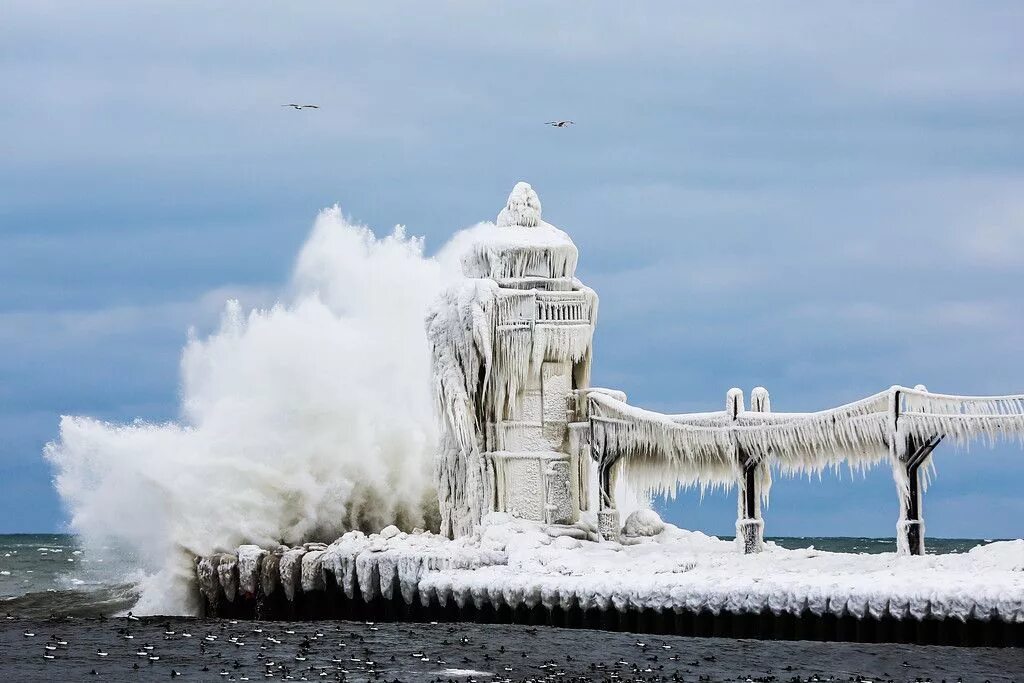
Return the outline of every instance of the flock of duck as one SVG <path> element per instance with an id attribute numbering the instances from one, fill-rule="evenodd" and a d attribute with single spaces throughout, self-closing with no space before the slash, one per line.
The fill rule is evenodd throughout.
<path id="1" fill-rule="evenodd" d="M 866 676 L 854 673 L 858 664 L 875 671 L 874 680 L 930 680 L 917 674 L 922 664 L 942 671 L 971 670 L 971 659 L 962 648 L 930 648 L 926 661 L 913 656 L 925 648 L 898 645 L 868 646 L 847 643 L 769 642 L 634 635 L 542 627 L 465 623 L 259 622 L 216 619 L 138 618 L 130 614 L 126 619 L 53 619 L 49 621 L 16 621 L 0 632 L 0 669 L 13 671 L 15 680 L 166 680 L 245 681 L 256 680 L 421 682 L 446 683 L 531 681 L 537 683 L 598 681 L 613 682 L 717 681 L 726 680 L 759 683 L 863 681 Z M 979 662 L 986 662 L 984 679 L 1001 680 L 995 673 L 1019 670 L 1024 658 L 1018 650 L 978 651 Z"/>
<path id="2" fill-rule="evenodd" d="M 563 663 L 550 658 L 539 663 L 529 650 L 513 651 L 502 645 L 475 641 L 467 626 L 443 625 L 431 621 L 431 626 L 444 628 L 446 636 L 438 643 L 414 647 L 412 652 L 403 652 L 424 630 L 395 624 L 404 647 L 388 647 L 372 641 L 380 628 L 375 622 L 319 624 L 303 634 L 295 630 L 311 624 L 297 625 L 228 621 L 214 625 L 193 622 L 204 629 L 186 628 L 188 621 L 175 626 L 169 621 L 162 623 L 162 641 L 175 643 L 173 658 L 179 664 L 161 672 L 173 679 L 185 673 L 191 679 L 217 676 L 233 682 L 259 679 L 352 681 L 357 680 L 410 681 L 509 681 L 517 680 L 546 681 L 621 680 L 622 674 L 631 674 L 631 680 L 682 680 L 677 671 L 669 678 L 659 675 L 650 678 L 638 677 L 665 671 L 665 664 L 653 668 L 659 657 L 649 657 L 650 664 L 638 664 L 621 659 L 611 664 L 590 663 L 585 673 L 572 653 L 565 654 Z M 121 666 L 94 667 L 87 672 L 93 676 L 121 679 L 125 668 L 152 674 L 168 645 L 159 648 L 153 644 L 152 628 L 134 628 L 140 619 L 129 612 L 125 624 L 116 628 L 116 636 L 129 647 L 98 647 L 92 654 L 99 660 L 112 656 Z M 43 659 L 54 660 L 72 652 L 68 640 L 51 634 L 44 644 Z M 195 640 L 198 656 L 192 656 L 189 668 L 181 666 L 181 641 Z M 673 646 L 662 644 L 666 662 L 678 662 L 681 657 L 669 653 Z M 523 628 L 526 637 L 537 637 L 538 628 Z M 645 654 L 650 647 L 637 639 L 635 645 Z M 40 637 L 35 631 L 24 630 L 25 639 Z M 127 666 L 124 660 L 133 653 L 138 659 Z M 146 619 L 146 627 L 156 622 Z M 716 661 L 712 654 L 705 661 Z"/>

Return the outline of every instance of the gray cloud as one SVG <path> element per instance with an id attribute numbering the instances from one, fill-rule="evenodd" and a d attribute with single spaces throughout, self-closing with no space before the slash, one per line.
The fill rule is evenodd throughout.
<path id="1" fill-rule="evenodd" d="M 727 387 L 766 384 L 785 407 L 814 410 L 899 382 L 978 392 L 1024 389 L 1023 332 L 1015 286 L 1023 275 L 1024 55 L 1018 35 L 1024 12 L 1018 3 L 943 3 L 730 5 L 659 3 L 636 7 L 607 2 L 564 4 L 387 3 L 230 4 L 102 1 L 79 6 L 44 0 L 14 0 L 0 25 L 0 85 L 14 103 L 0 113 L 0 417 L 11 435 L 3 442 L 0 478 L 34 492 L 48 476 L 35 447 L 54 434 L 41 416 L 72 408 L 114 419 L 173 415 L 177 353 L 188 325 L 207 320 L 227 286 L 259 294 L 282 282 L 317 209 L 335 202 L 381 231 L 400 221 L 435 249 L 457 228 L 493 216 L 514 181 L 528 179 L 540 192 L 547 218 L 571 232 L 582 250 L 581 274 L 603 296 L 595 377 L 654 407 L 677 410 L 719 406 Z M 783 487 L 769 515 L 779 532 L 892 533 L 891 515 L 825 517 L 823 498 L 851 483 Z M 1005 450 L 977 459 L 943 458 L 966 499 L 1007 485 L 971 477 L 1006 465 Z M 987 534 L 992 517 L 953 500 L 945 528 Z M 854 488 L 883 508 L 893 492 L 883 472 Z M 52 496 L 40 517 L 22 521 L 52 527 L 60 517 Z M 294 112 L 278 106 L 293 99 L 321 103 L 317 112 Z M 570 131 L 553 131 L 540 124 L 556 116 L 578 120 Z M 687 498 L 668 508 L 684 524 L 696 500 Z M 0 520 L 16 511 L 0 498 Z"/>

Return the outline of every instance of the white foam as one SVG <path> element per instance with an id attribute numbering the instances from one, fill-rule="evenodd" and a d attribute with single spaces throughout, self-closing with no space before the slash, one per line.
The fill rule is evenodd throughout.
<path id="1" fill-rule="evenodd" d="M 469 669 L 448 668 L 439 671 L 431 675 L 458 677 L 490 676 L 494 676 L 494 674 L 490 672 L 486 672 Z"/>
<path id="2" fill-rule="evenodd" d="M 194 574 L 191 558 L 230 550 L 245 542 L 268 546 L 332 539 L 351 528 L 436 526 L 436 498 L 430 476 L 437 437 L 430 390 L 430 365 L 423 324 L 426 308 L 447 280 L 461 275 L 460 249 L 474 240 L 459 236 L 436 258 L 424 258 L 422 240 L 407 237 L 401 226 L 384 239 L 345 219 L 337 207 L 320 213 L 277 306 L 245 312 L 236 302 L 228 302 L 219 329 L 205 338 L 192 334 L 181 358 L 181 419 L 168 423 L 111 424 L 85 417 L 62 417 L 59 440 L 46 446 L 46 456 L 55 468 L 57 488 L 71 512 L 71 526 L 95 552 L 114 539 L 128 547 L 141 567 L 162 576 L 144 582 L 142 599 L 135 612 L 187 613 L 196 607 L 187 600 Z M 245 572 L 242 590 L 252 589 L 251 557 L 241 556 Z"/>

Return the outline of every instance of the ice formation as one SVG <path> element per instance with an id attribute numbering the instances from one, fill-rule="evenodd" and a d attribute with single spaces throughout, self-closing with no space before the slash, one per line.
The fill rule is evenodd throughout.
<path id="1" fill-rule="evenodd" d="M 890 464 L 897 487 L 899 551 L 923 553 L 922 491 L 936 443 L 1020 439 L 1024 431 L 1024 396 L 963 397 L 898 386 L 838 408 L 812 413 L 773 413 L 767 390 L 755 388 L 747 410 L 740 389 L 729 390 L 724 410 L 670 416 L 630 405 L 621 391 L 589 386 L 599 297 L 575 277 L 579 252 L 567 234 L 543 220 L 540 199 L 527 183 L 518 183 L 494 223 L 482 223 L 455 236 L 436 258 L 424 258 L 422 241 L 408 238 L 400 227 L 384 240 L 344 220 L 336 208 L 323 213 L 299 258 L 289 290 L 272 309 L 245 312 L 229 303 L 219 330 L 204 340 L 194 335 L 182 356 L 182 419 L 168 424 L 111 425 L 84 418 L 63 417 L 60 440 L 46 447 L 77 532 L 101 544 L 111 536 L 131 547 L 148 569 L 164 569 L 160 581 L 148 582 L 138 612 L 188 612 L 189 596 L 231 600 L 281 589 L 287 597 L 323 590 L 328 571 L 346 593 L 388 594 L 396 576 L 404 593 L 495 600 L 494 591 L 514 591 L 509 600 L 621 601 L 673 593 L 671 607 L 691 599 L 662 581 L 703 566 L 711 573 L 692 573 L 694 596 L 715 588 L 717 575 L 696 549 L 718 559 L 764 550 L 761 504 L 770 491 L 772 467 L 787 473 Z M 737 544 L 722 544 L 657 524 L 649 513 L 620 520 L 622 489 L 669 494 L 684 485 L 737 487 Z M 651 563 L 653 579 L 633 589 L 623 559 Z M 774 550 L 765 567 L 787 571 L 787 554 Z M 929 559 L 922 567 L 940 569 L 959 566 Z M 415 527 L 439 529 L 437 534 L 404 534 Z M 736 585 L 768 600 L 757 586 Z"/>
<path id="2" fill-rule="evenodd" d="M 1024 541 L 1005 541 L 977 547 L 966 553 L 912 557 L 892 553 L 855 555 L 806 549 L 786 550 L 767 542 L 763 553 L 742 556 L 732 543 L 666 524 L 642 543 L 587 543 L 563 536 L 552 538 L 543 524 L 515 518 L 503 513 L 490 513 L 469 536 L 451 540 L 426 532 L 390 536 L 351 532 L 315 554 L 300 547 L 286 552 L 302 557 L 302 590 L 314 601 L 324 585 L 335 584 L 350 599 L 358 592 L 364 600 L 391 599 L 397 586 L 405 603 L 456 605 L 598 609 L 752 613 L 831 614 L 835 616 L 999 620 L 1024 623 Z M 237 599 L 228 596 L 247 580 L 233 576 L 241 567 L 228 555 L 200 559 L 201 575 L 216 577 L 204 583 L 204 591 L 213 589 L 212 606 Z M 280 582 L 292 600 L 298 584 L 288 584 L 282 572 Z M 278 590 L 272 581 L 263 583 L 266 597 Z M 207 565 L 219 562 L 228 568 L 211 572 Z"/>
<path id="3" fill-rule="evenodd" d="M 528 183 L 517 183 L 495 224 L 476 229 L 474 242 L 461 261 L 466 278 L 444 291 L 426 319 L 427 334 L 433 354 L 434 395 L 442 433 L 435 474 L 444 535 L 467 536 L 489 511 L 511 512 L 522 517 L 555 524 L 573 524 L 587 504 L 589 470 L 584 453 L 571 445 L 572 418 L 569 401 L 589 384 L 592 336 L 597 312 L 597 295 L 574 277 L 578 251 L 566 234 L 542 220 L 540 200 Z"/>
<path id="4" fill-rule="evenodd" d="M 840 407 L 812 413 L 783 413 L 764 411 L 740 411 L 736 418 L 721 412 L 668 415 L 651 413 L 599 394 L 590 397 L 594 413 L 600 417 L 602 437 L 610 450 L 643 454 L 680 467 L 679 478 L 730 483 L 730 449 L 736 445 L 757 459 L 770 459 L 788 473 L 813 472 L 842 463 L 855 467 L 871 467 L 891 455 L 902 458 L 908 441 L 925 441 L 939 434 L 964 447 L 977 438 L 992 443 L 1000 439 L 1021 440 L 1024 433 L 1024 396 L 971 397 L 936 394 L 920 389 L 895 386 L 886 391 Z M 693 467 L 692 474 L 682 473 L 683 467 Z"/>
<path id="5" fill-rule="evenodd" d="M 787 473 L 815 472 L 845 464 L 853 469 L 865 469 L 887 461 L 892 468 L 899 495 L 900 513 L 896 528 L 900 552 L 923 553 L 923 523 L 920 510 L 920 489 L 927 485 L 932 449 L 945 438 L 964 448 L 977 439 L 992 444 L 1001 439 L 1021 441 L 1024 434 L 1024 397 L 1019 395 L 978 397 L 935 394 L 920 386 L 913 388 L 894 386 L 888 390 L 837 408 L 811 413 L 771 413 L 767 391 L 756 389 L 755 410 L 743 411 L 741 398 L 734 409 L 721 412 L 665 415 L 639 409 L 602 393 L 589 394 L 592 446 L 603 466 L 651 491 L 670 494 L 678 485 L 741 486 L 737 531 L 748 551 L 759 549 L 764 530 L 759 507 L 771 487 L 770 464 Z M 744 506 L 744 485 L 754 488 L 757 494 Z M 744 478 L 744 466 L 753 469 L 752 479 Z M 736 401 L 734 389 L 727 400 Z"/>
<path id="6" fill-rule="evenodd" d="M 623 526 L 622 532 L 625 537 L 651 537 L 656 536 L 663 532 L 665 528 L 665 524 L 658 514 L 652 510 L 643 509 L 637 510 L 628 515 Z"/>
<path id="7" fill-rule="evenodd" d="M 530 185 L 518 183 L 494 225 L 480 226 L 462 261 L 465 278 L 446 289 L 428 316 L 427 329 L 433 356 L 434 393 L 442 436 L 436 468 L 443 534 L 455 536 L 469 535 L 488 512 L 502 512 L 548 524 L 552 535 L 586 535 L 569 529 L 585 512 L 596 512 L 600 536 L 615 540 L 620 532 L 615 491 L 621 483 L 650 494 L 673 494 L 679 486 L 737 487 L 737 538 L 746 553 L 763 548 L 762 503 L 770 493 L 772 465 L 786 473 L 814 472 L 843 464 L 861 470 L 888 461 L 892 466 L 901 504 L 897 525 L 901 552 L 924 552 L 919 484 L 926 484 L 932 449 L 944 438 L 963 446 L 975 439 L 1023 438 L 1024 432 L 1024 396 L 959 397 L 896 386 L 853 403 L 814 413 L 773 413 L 767 389 L 754 388 L 749 411 L 738 388 L 727 392 L 725 410 L 667 416 L 627 404 L 624 393 L 588 387 L 598 297 L 574 277 L 578 254 L 567 234 L 542 221 L 541 203 Z"/>

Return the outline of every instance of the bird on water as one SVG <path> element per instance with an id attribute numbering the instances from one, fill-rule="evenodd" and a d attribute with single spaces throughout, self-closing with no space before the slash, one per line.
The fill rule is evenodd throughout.
<path id="1" fill-rule="evenodd" d="M 552 121 L 546 122 L 546 126 L 547 125 L 559 128 L 566 128 L 574 124 L 576 122 L 569 120 L 558 120 L 556 121 Z"/>

